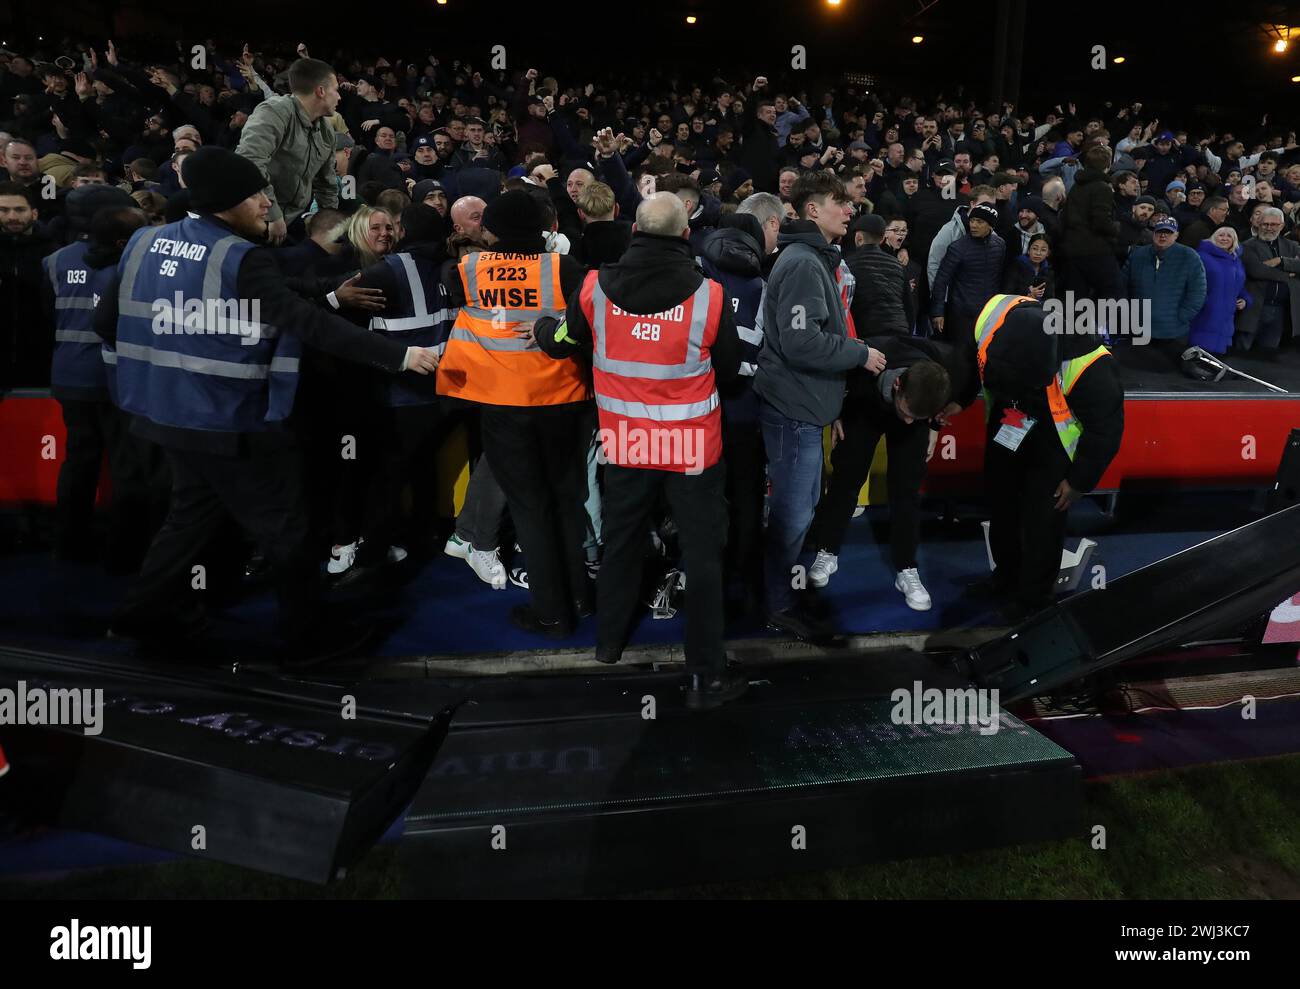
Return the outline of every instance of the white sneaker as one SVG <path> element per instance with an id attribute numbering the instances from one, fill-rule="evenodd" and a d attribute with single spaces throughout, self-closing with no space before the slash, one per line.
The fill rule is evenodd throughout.
<path id="1" fill-rule="evenodd" d="M 838 571 L 838 556 L 825 551 L 819 550 L 813 563 L 808 570 L 809 583 L 814 587 L 820 588 L 824 587 L 829 583 L 830 577 Z"/>
<path id="2" fill-rule="evenodd" d="M 387 563 L 399 563 L 403 561 L 407 558 L 408 554 L 406 550 L 397 546 L 390 546 L 387 553 Z"/>
<path id="3" fill-rule="evenodd" d="M 471 549 L 467 557 L 467 562 L 476 575 L 495 590 L 505 589 L 507 577 L 504 567 L 499 558 L 497 549 L 486 551 Z"/>
<path id="4" fill-rule="evenodd" d="M 444 548 L 444 553 L 449 556 L 461 559 L 467 559 L 471 549 L 470 545 L 466 542 L 462 540 L 453 532 L 446 542 Z"/>
<path id="5" fill-rule="evenodd" d="M 354 565 L 359 543 L 355 542 L 344 546 L 332 547 L 331 552 L 331 558 L 327 565 L 327 572 L 332 575 L 339 575 L 346 572 Z"/>
<path id="6" fill-rule="evenodd" d="M 855 519 L 860 517 L 864 514 L 866 510 L 866 506 L 859 505 L 854 508 L 852 516 Z"/>
<path id="7" fill-rule="evenodd" d="M 895 584 L 896 589 L 903 593 L 907 604 L 912 610 L 923 611 L 931 610 L 932 602 L 931 597 L 921 582 L 917 568 L 910 568 L 900 571 L 897 576 Z"/>

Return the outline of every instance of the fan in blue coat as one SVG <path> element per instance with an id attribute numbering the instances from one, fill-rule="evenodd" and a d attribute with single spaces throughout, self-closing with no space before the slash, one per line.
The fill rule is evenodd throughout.
<path id="1" fill-rule="evenodd" d="M 1214 354 L 1225 354 L 1230 346 L 1233 338 L 1235 313 L 1251 304 L 1251 298 L 1244 288 L 1246 277 L 1236 232 L 1231 226 L 1220 226 L 1211 237 L 1201 242 L 1196 249 L 1204 266 L 1207 286 L 1205 302 L 1190 326 L 1189 345 L 1201 347 Z"/>

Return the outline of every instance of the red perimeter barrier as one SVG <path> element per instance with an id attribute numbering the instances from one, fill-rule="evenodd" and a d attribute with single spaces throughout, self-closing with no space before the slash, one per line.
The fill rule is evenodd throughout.
<path id="1" fill-rule="evenodd" d="M 1290 430 L 1300 427 L 1300 395 L 1242 399 L 1190 395 L 1176 398 L 1152 398 L 1131 394 L 1126 404 L 1126 432 L 1121 450 L 1102 480 L 1099 490 L 1117 490 L 1121 487 L 1246 487 L 1272 485 Z M 0 397 L 0 506 L 26 502 L 54 503 L 58 468 L 64 457 L 65 433 L 59 404 L 44 391 L 25 391 Z M 982 401 L 959 415 L 942 435 L 930 463 L 926 491 L 931 495 L 976 496 L 982 489 L 984 422 Z"/>

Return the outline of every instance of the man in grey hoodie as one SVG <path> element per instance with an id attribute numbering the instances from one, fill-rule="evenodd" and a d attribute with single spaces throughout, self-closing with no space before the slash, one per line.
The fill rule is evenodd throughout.
<path id="1" fill-rule="evenodd" d="M 790 197 L 799 217 L 783 226 L 778 238 L 779 254 L 770 274 L 762 308 L 764 344 L 759 353 L 754 389 L 761 399 L 760 421 L 767 455 L 771 490 L 765 552 L 765 578 L 770 625 L 804 639 L 819 635 L 815 623 L 797 607 L 796 590 L 807 586 L 797 563 L 821 493 L 822 431 L 840 415 L 848 372 L 861 366 L 878 375 L 885 367 L 885 356 L 851 334 L 837 277 L 841 252 L 832 242 L 845 234 L 852 209 L 841 181 L 826 172 L 813 172 L 798 179 Z"/>

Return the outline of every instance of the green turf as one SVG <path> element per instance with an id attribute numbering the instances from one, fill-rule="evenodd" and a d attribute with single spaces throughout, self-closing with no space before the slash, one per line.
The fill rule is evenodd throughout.
<path id="1" fill-rule="evenodd" d="M 772 881 L 723 883 L 646 894 L 654 897 L 950 899 L 1111 899 L 1300 898 L 1300 755 L 1240 764 L 1227 764 L 1091 784 L 1085 790 L 1085 825 L 1105 827 L 1106 849 L 1093 849 L 1090 835 L 1063 842 L 834 870 Z M 342 881 L 325 888 L 216 864 L 189 862 L 84 873 L 41 883 L 0 882 L 0 898 L 277 898 L 389 898 L 401 895 L 401 877 L 395 850 L 377 848 Z"/>

